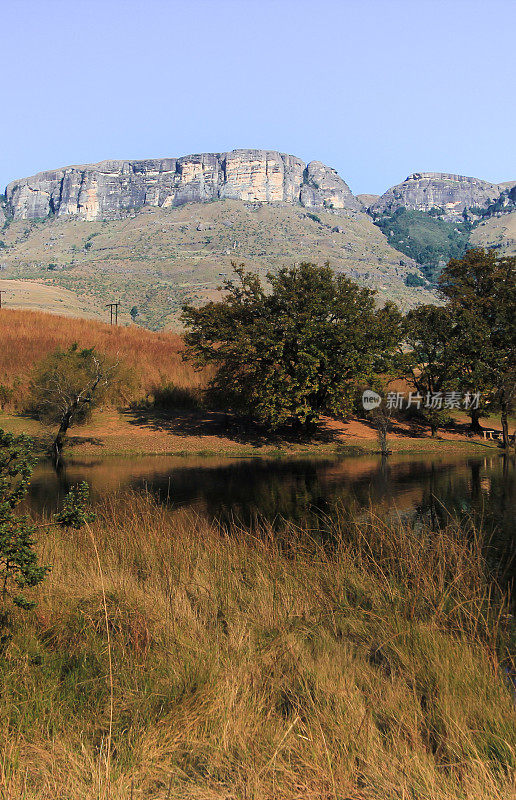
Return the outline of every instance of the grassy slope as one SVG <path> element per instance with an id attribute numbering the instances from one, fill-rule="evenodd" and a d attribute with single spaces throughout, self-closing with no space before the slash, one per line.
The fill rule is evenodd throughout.
<path id="1" fill-rule="evenodd" d="M 505 678 L 505 614 L 489 581 L 478 538 L 452 526 L 437 532 L 374 519 L 351 525 L 337 515 L 329 522 L 334 546 L 322 548 L 314 531 L 219 530 L 200 519 L 154 505 L 148 498 L 128 495 L 110 498 L 90 531 L 41 530 L 38 535 L 42 561 L 54 565 L 49 578 L 37 591 L 37 611 L 19 618 L 17 631 L 0 664 L 0 729 L 0 788 L 11 800 L 81 799 L 226 800 L 245 797 L 255 800 L 338 800 L 509 800 L 514 797 L 516 714 Z M 112 656 L 111 689 L 108 653 Z"/>
<path id="2" fill-rule="evenodd" d="M 32 280 L 8 280 L 0 278 L 0 291 L 2 291 L 2 306 L 25 310 L 44 311 L 62 316 L 92 318 L 99 318 L 99 313 L 92 304 L 88 303 L 87 298 L 79 299 L 75 292 L 69 290 L 56 285 L 49 285 Z"/>
<path id="3" fill-rule="evenodd" d="M 484 247 L 496 247 L 501 254 L 509 256 L 516 254 L 516 211 L 512 213 L 494 217 L 478 225 L 471 234 L 470 241 L 472 245 Z"/>
<path id="4" fill-rule="evenodd" d="M 155 387 L 170 381 L 181 387 L 196 387 L 203 384 L 205 378 L 182 359 L 183 340 L 176 334 L 169 332 L 154 333 L 135 326 L 111 326 L 105 323 L 91 320 L 73 319 L 43 313 L 3 308 L 0 312 L 0 383 L 11 397 L 7 407 L 20 410 L 25 406 L 30 373 L 37 361 L 58 347 L 65 348 L 76 342 L 82 347 L 96 347 L 98 351 L 119 357 L 126 365 L 132 368 L 136 377 L 133 395 L 135 399 L 139 399 Z"/>
<path id="5" fill-rule="evenodd" d="M 432 295 L 422 290 L 413 291 L 404 285 L 404 277 L 414 266 L 400 266 L 400 253 L 390 247 L 385 237 L 366 214 L 347 215 L 328 212 L 317 213 L 320 223 L 309 217 L 305 209 L 293 206 L 273 207 L 266 205 L 249 206 L 239 201 L 228 200 L 204 204 L 191 204 L 175 209 L 145 209 L 133 217 L 121 221 L 97 222 L 52 219 L 42 222 L 12 222 L 0 235 L 7 246 L 0 251 L 0 262 L 6 266 L 2 278 L 28 278 L 69 289 L 78 296 L 78 310 L 83 307 L 105 315 L 104 304 L 120 298 L 123 308 L 122 320 L 129 321 L 128 313 L 133 305 L 140 310 L 142 322 L 153 327 L 175 323 L 182 302 L 213 297 L 223 278 L 219 273 L 230 273 L 232 260 L 245 263 L 262 274 L 267 270 L 302 260 L 329 261 L 335 269 L 344 271 L 363 284 L 378 289 L 381 297 L 389 297 L 405 305 L 431 300 Z M 48 271 L 48 264 L 63 266 L 63 271 Z M 336 225 L 344 230 L 338 233 L 331 231 Z"/>

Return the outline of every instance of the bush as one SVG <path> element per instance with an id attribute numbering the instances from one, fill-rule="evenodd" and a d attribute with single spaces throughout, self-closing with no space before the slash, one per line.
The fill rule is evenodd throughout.
<path id="1" fill-rule="evenodd" d="M 315 222 L 319 224 L 323 224 L 321 219 L 317 214 L 311 213 L 307 213 L 307 218 L 308 218 Z"/>
<path id="2" fill-rule="evenodd" d="M 405 284 L 409 287 L 420 287 L 426 285 L 426 282 L 424 278 L 416 273 L 409 273 L 405 279 Z"/>
<path id="3" fill-rule="evenodd" d="M 184 410 L 194 410 L 199 409 L 202 405 L 202 395 L 200 390 L 189 387 L 182 387 L 169 383 L 155 389 L 152 393 L 154 407 L 167 410 L 179 409 Z"/>
<path id="4" fill-rule="evenodd" d="M 3 409 L 11 403 L 13 396 L 14 392 L 13 388 L 3 384 L 0 384 L 0 408 Z"/>

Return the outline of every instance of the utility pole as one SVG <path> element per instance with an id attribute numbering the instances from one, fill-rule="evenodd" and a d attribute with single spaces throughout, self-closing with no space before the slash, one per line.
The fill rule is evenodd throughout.
<path id="1" fill-rule="evenodd" d="M 106 304 L 106 308 L 110 308 L 110 324 L 113 325 L 113 316 L 115 320 L 114 324 L 117 325 L 118 323 L 118 308 L 121 302 L 117 301 L 118 302 Z"/>

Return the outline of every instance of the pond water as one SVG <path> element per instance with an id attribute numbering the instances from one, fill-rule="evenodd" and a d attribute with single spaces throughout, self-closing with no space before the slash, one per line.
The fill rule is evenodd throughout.
<path id="1" fill-rule="evenodd" d="M 491 553 L 504 567 L 508 574 L 516 574 L 516 467 L 515 457 L 491 452 L 485 457 L 422 456 L 392 455 L 385 464 L 378 456 L 296 459 L 255 458 L 237 459 L 202 457 L 149 457 L 70 461 L 58 476 L 49 464 L 42 463 L 36 468 L 27 502 L 33 510 L 50 512 L 57 509 L 71 485 L 85 480 L 89 485 L 94 502 L 107 493 L 125 489 L 149 492 L 161 502 L 177 507 L 188 507 L 211 519 L 249 521 L 258 515 L 278 524 L 284 519 L 301 522 L 311 515 L 327 514 L 338 503 L 358 514 L 371 505 L 379 515 L 394 513 L 404 516 L 417 515 L 444 521 L 448 514 L 481 518 L 492 536 Z"/>

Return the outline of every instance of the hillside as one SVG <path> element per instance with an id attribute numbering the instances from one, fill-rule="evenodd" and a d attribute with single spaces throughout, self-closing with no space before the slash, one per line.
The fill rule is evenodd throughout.
<path id="1" fill-rule="evenodd" d="M 502 255 L 511 256 L 516 254 L 516 211 L 513 212 L 494 216 L 479 223 L 470 236 L 470 241 L 471 245 L 489 248 L 495 248 Z"/>
<path id="2" fill-rule="evenodd" d="M 39 360 L 57 348 L 66 349 L 76 342 L 83 348 L 94 347 L 99 351 L 114 356 L 133 371 L 133 379 L 127 390 L 130 394 L 122 400 L 140 399 L 156 387 L 171 382 L 180 387 L 196 387 L 204 384 L 204 375 L 182 360 L 183 342 L 177 334 L 166 332 L 155 333 L 136 327 L 113 326 L 92 320 L 71 319 L 40 312 L 3 308 L 0 313 L 0 408 L 23 409 L 27 400 L 27 390 L 32 369 Z"/>
<path id="3" fill-rule="evenodd" d="M 147 207 L 121 220 L 90 221 L 63 216 L 51 217 L 42 220 L 11 220 L 0 234 L 4 246 L 0 250 L 1 279 L 25 279 L 68 290 L 76 296 L 77 314 L 93 313 L 107 320 L 106 303 L 121 300 L 121 322 L 130 322 L 129 311 L 135 306 L 139 313 L 137 323 L 156 329 L 176 324 L 181 303 L 214 297 L 224 278 L 231 273 L 231 261 L 242 262 L 262 275 L 268 270 L 303 260 L 328 262 L 337 271 L 342 271 L 362 284 L 379 290 L 380 299 L 392 298 L 404 307 L 433 300 L 433 295 L 425 289 L 410 290 L 405 284 L 407 274 L 418 269 L 414 262 L 391 247 L 380 230 L 364 212 L 319 209 L 315 212 L 293 204 L 252 203 L 228 199 L 211 202 L 191 203 L 174 208 Z M 4 299 L 8 305 L 10 297 L 7 293 Z"/>

